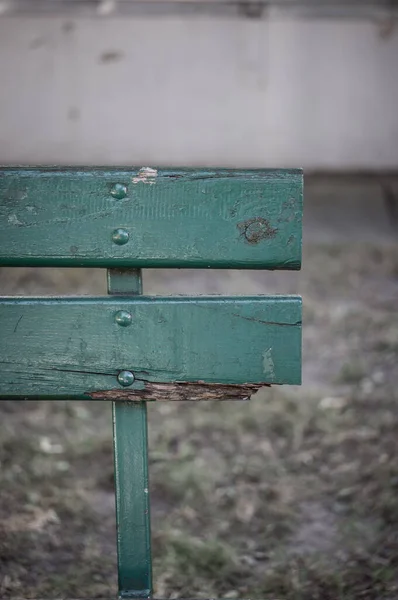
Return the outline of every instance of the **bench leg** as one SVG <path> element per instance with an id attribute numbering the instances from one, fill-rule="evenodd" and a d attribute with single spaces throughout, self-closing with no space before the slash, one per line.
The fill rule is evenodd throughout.
<path id="1" fill-rule="evenodd" d="M 114 458 L 115 462 L 116 513 L 117 525 L 118 571 L 119 593 L 121 598 L 140 597 L 150 597 L 152 585 L 150 535 L 147 445 L 147 411 L 145 402 L 113 402 Z"/>
<path id="2" fill-rule="evenodd" d="M 116 506 L 119 598 L 149 598 L 152 593 L 152 575 L 149 496 L 147 423 L 147 408 L 145 402 L 113 402 L 113 426 Z M 126 269 L 122 270 L 113 269 L 108 271 L 108 294 L 134 295 L 141 293 L 141 274 L 139 270 Z"/>

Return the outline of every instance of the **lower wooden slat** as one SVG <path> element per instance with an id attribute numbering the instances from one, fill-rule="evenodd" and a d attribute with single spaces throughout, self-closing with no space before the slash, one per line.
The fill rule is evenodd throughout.
<path id="1" fill-rule="evenodd" d="M 238 385 L 251 384 L 299 384 L 301 380 L 301 299 L 295 296 L 253 297 L 116 297 L 96 298 L 0 298 L 0 398 L 17 398 L 131 399 L 131 394 L 142 398 L 161 397 L 162 387 L 153 388 L 154 384 L 170 384 L 180 382 L 192 385 L 191 392 L 194 397 L 204 384 L 210 384 L 210 396 L 216 392 L 218 384 Z M 124 371 L 134 374 L 134 383 L 125 375 Z M 179 385 L 178 399 L 185 399 Z M 166 390 L 168 397 L 173 398 L 170 387 Z M 247 389 L 242 389 L 242 398 L 248 395 Z"/>

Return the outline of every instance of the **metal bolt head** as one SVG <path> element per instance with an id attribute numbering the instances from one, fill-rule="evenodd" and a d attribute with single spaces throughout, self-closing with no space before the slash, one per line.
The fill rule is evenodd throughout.
<path id="1" fill-rule="evenodd" d="M 112 240 L 115 244 L 119 245 L 123 245 L 127 243 L 129 240 L 129 233 L 124 229 L 120 228 L 113 230 L 112 236 Z"/>
<path id="2" fill-rule="evenodd" d="M 122 199 L 126 197 L 127 193 L 127 187 L 123 184 L 117 183 L 115 184 L 114 184 L 110 191 L 111 195 L 115 198 L 118 199 Z"/>
<path id="3" fill-rule="evenodd" d="M 123 327 L 126 327 L 130 325 L 132 321 L 132 316 L 130 312 L 123 310 L 121 310 L 116 313 L 115 318 L 115 322 L 119 325 Z"/>
<path id="4" fill-rule="evenodd" d="M 118 374 L 117 379 L 120 385 L 124 387 L 127 387 L 133 384 L 135 378 L 134 377 L 133 373 L 130 371 L 126 370 L 122 371 Z"/>

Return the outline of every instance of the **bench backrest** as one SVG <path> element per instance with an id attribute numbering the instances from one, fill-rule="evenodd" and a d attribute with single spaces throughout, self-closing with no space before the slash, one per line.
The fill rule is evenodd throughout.
<path id="1" fill-rule="evenodd" d="M 121 598 L 149 598 L 152 590 L 147 447 L 146 400 L 219 400 L 247 398 L 263 384 L 301 383 L 301 298 L 294 296 L 216 297 L 142 297 L 141 269 L 154 267 L 179 268 L 299 269 L 301 264 L 302 178 L 301 171 L 265 171 L 118 169 L 1 168 L 0 173 L 0 265 L 17 266 L 99 267 L 108 269 L 108 297 L 0 298 L 0 399 L 111 399 L 113 406 L 119 593 Z"/>
<path id="2" fill-rule="evenodd" d="M 0 265 L 31 266 L 84 266 L 118 268 L 164 267 L 298 269 L 301 263 L 302 175 L 300 171 L 240 171 L 83 169 L 3 168 L 0 172 Z M 216 394 L 216 384 L 300 383 L 301 303 L 298 297 L 208 298 L 127 298 L 120 295 L 116 298 L 5 298 L 0 300 L 2 340 L 0 350 L 5 359 L 0 365 L 0 398 L 111 398 L 122 391 L 125 398 L 154 398 L 162 392 L 152 384 L 164 384 L 163 393 L 178 398 L 191 397 L 195 390 L 186 386 L 200 381 L 214 386 L 203 390 L 204 394 Z M 134 371 L 135 384 L 122 386 L 119 372 Z M 120 323 L 124 312 L 130 315 L 128 323 Z M 217 392 L 222 398 L 226 390 L 221 388 Z"/>

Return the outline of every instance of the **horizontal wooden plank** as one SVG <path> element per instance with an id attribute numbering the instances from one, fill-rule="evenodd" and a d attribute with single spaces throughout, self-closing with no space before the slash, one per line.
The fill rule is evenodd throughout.
<path id="1" fill-rule="evenodd" d="M 185 396 L 200 394 L 200 384 L 254 385 L 252 392 L 261 384 L 299 384 L 301 379 L 301 298 L 293 296 L 255 297 L 187 297 L 21 298 L 0 298 L 0 398 L 84 398 L 125 399 L 137 396 L 141 390 L 144 399 L 155 399 L 157 383 L 164 385 L 177 382 L 196 384 Z M 123 370 L 134 374 L 135 380 L 131 386 L 123 387 L 119 382 L 127 382 Z M 159 387 L 159 399 L 166 397 L 167 387 Z M 247 389 L 243 389 L 240 397 L 250 395 Z M 181 390 L 181 385 L 176 385 L 175 390 Z M 231 392 L 230 397 L 238 397 Z"/>
<path id="2" fill-rule="evenodd" d="M 110 169 L 0 168 L 0 265 L 29 266 L 71 266 L 152 268 L 156 267 L 298 269 L 301 264 L 302 214 L 302 174 L 300 170 L 267 170 L 263 171 L 203 170 Z"/>

